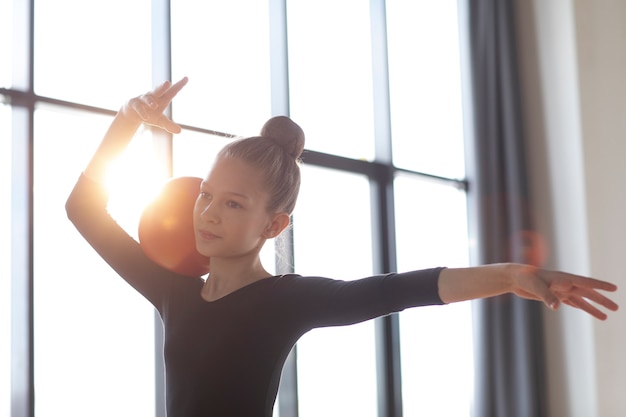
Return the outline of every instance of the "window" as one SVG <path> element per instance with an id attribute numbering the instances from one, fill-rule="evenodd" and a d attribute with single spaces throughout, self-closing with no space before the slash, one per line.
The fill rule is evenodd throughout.
<path id="1" fill-rule="evenodd" d="M 126 1 L 122 0 L 112 0 L 104 2 L 86 2 L 79 0 L 35 1 L 35 26 L 34 30 L 35 52 L 35 92 L 39 95 L 117 110 L 125 100 L 133 95 L 142 93 L 150 88 L 151 58 L 151 33 L 150 28 L 151 0 Z"/>
<path id="2" fill-rule="evenodd" d="M 0 54 L 3 58 L 3 63 L 0 67 L 0 88 L 5 87 L 7 88 L 11 86 L 11 72 L 13 61 L 13 49 L 12 45 L 13 33 L 13 12 L 11 0 L 0 0 Z"/>
<path id="3" fill-rule="evenodd" d="M 387 19 L 390 84 L 391 126 L 393 137 L 393 159 L 396 166 L 434 175 L 459 179 L 465 177 L 461 95 L 461 83 L 457 2 L 452 0 L 438 1 L 411 1 L 387 0 Z"/>
<path id="4" fill-rule="evenodd" d="M 389 57 L 390 113 L 394 164 L 401 168 L 451 180 L 465 177 L 458 19 L 455 1 L 415 2 L 388 0 L 386 6 Z M 404 311 L 399 314 L 402 373 L 403 415 L 456 416 L 469 415 L 473 385 L 473 348 L 470 303 L 460 303 L 444 307 L 428 307 Z M 469 249 L 465 193 L 455 181 L 442 181 L 414 174 L 400 174 L 395 177 L 395 210 L 398 270 L 408 270 L 439 266 L 460 267 L 469 265 Z"/>
<path id="5" fill-rule="evenodd" d="M 257 135 L 262 125 L 271 115 L 270 103 L 269 22 L 267 2 L 251 0 L 238 0 L 203 2 L 183 0 L 172 2 L 172 67 L 175 80 L 187 75 L 190 79 L 188 87 L 178 96 L 174 106 L 180 122 L 221 132 L 245 136 Z"/>
<path id="6" fill-rule="evenodd" d="M 358 0 L 320 0 L 313 2 L 287 1 L 290 114 L 302 127 L 307 135 L 307 147 L 312 150 L 359 159 L 373 160 L 374 153 L 371 45 L 369 3 Z"/>
<path id="7" fill-rule="evenodd" d="M 36 416 L 82 416 L 86 414 L 100 416 L 121 415 L 154 416 L 154 318 L 153 307 L 128 285 L 89 247 L 67 219 L 64 208 L 65 202 L 75 182 L 110 122 L 110 118 L 58 108 L 41 108 L 35 113 L 34 178 L 34 311 Z M 120 211 L 112 215 L 122 224 L 130 224 L 129 219 L 120 218 Z"/>
<path id="8" fill-rule="evenodd" d="M 368 180 L 364 176 L 304 165 L 303 170 L 303 182 L 297 208 L 294 214 L 294 232 L 295 270 L 302 275 L 314 275 L 348 280 L 372 275 L 372 250 L 369 205 L 370 198 Z M 374 321 L 362 323 L 346 327 L 315 329 L 303 336 L 297 344 L 299 416 L 303 417 L 356 415 L 366 417 L 376 417 L 376 365 L 374 343 Z"/>
<path id="9" fill-rule="evenodd" d="M 459 59 L 456 1 L 360 0 L 195 2 L 187 0 L 115 0 L 93 3 L 79 0 L 35 1 L 33 28 L 19 0 L 0 0 L 0 55 L 11 58 L 0 61 L 0 181 L 0 230 L 10 230 L 18 212 L 13 186 L 17 168 L 11 153 L 32 151 L 32 166 L 20 162 L 19 173 L 33 174 L 32 200 L 28 190 L 19 190 L 19 201 L 33 211 L 32 224 L 19 224 L 23 240 L 32 246 L 32 268 L 19 265 L 18 276 L 29 282 L 15 292 L 14 245 L 19 236 L 0 233 L 0 391 L 13 394 L 0 397 L 0 417 L 8 417 L 12 406 L 41 416 L 117 415 L 164 416 L 160 350 L 160 327 L 151 305 L 114 273 L 83 240 L 65 216 L 64 203 L 120 104 L 170 77 L 175 81 L 186 75 L 191 80 L 171 108 L 184 131 L 172 138 L 147 128 L 140 131 L 118 164 L 119 175 L 109 178 L 113 194 L 109 207 L 114 218 L 135 238 L 141 210 L 170 175 L 205 177 L 218 150 L 234 136 L 256 135 L 269 116 L 286 111 L 304 129 L 307 138 L 301 193 L 286 248 L 293 248 L 293 264 L 282 264 L 271 244 L 262 251 L 263 264 L 272 273 L 293 266 L 298 273 L 350 280 L 383 272 L 468 264 L 466 196 Z M 317 329 L 303 336 L 295 347 L 295 361 L 289 361 L 291 390 L 280 391 L 282 395 L 296 395 L 297 416 L 379 416 L 382 404 L 401 396 L 403 415 L 469 415 L 472 386 L 471 315 L 469 303 L 414 309 L 390 316 L 391 322 L 374 320 L 347 327 Z M 389 358 L 401 362 L 401 392 L 386 397 L 380 372 Z M 28 334 L 11 335 L 11 313 L 33 310 L 33 339 Z M 22 370 L 10 351 L 16 340 L 27 346 L 35 361 Z M 14 386 L 10 374 L 17 369 L 25 382 L 33 371 L 31 394 L 37 391 L 37 403 Z M 378 348 L 381 336 L 379 325 L 391 330 L 393 347 L 382 360 Z M 464 401 L 446 401 L 439 396 L 444 392 Z M 275 417 L 292 416 L 276 405 Z M 31 45 L 15 28 L 34 37 Z M 376 197 L 383 188 L 389 199 Z M 34 69 L 28 61 L 33 46 Z M 454 371 L 455 379 L 441 379 Z"/>
<path id="10" fill-rule="evenodd" d="M 400 313 L 400 333 L 404 416 L 426 415 L 431 416 L 469 416 L 473 381 L 473 359 L 471 313 L 471 303 L 455 303 L 444 307 L 435 306 L 406 310 Z M 398 266 L 401 271 L 439 266 L 462 267 L 469 265 L 467 234 L 465 196 L 463 191 L 437 181 L 420 178 L 414 175 L 400 175 L 395 179 L 396 201 L 396 215 L 397 227 Z"/>

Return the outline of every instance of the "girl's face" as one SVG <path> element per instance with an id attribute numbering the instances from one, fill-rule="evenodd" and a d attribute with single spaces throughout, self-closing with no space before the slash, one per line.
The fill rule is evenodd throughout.
<path id="1" fill-rule="evenodd" d="M 194 227 L 197 250 L 203 255 L 211 257 L 239 257 L 257 253 L 266 239 L 271 236 L 272 216 L 267 211 L 269 196 L 264 187 L 262 173 L 257 169 L 237 158 L 218 158 L 207 178 L 202 182 L 200 193 L 196 201 L 194 211 Z"/>

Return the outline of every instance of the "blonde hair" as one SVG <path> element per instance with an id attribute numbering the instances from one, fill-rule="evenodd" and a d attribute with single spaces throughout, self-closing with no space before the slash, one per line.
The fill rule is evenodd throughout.
<path id="1" fill-rule="evenodd" d="M 257 168 L 263 173 L 266 186 L 270 195 L 269 204 L 267 210 L 272 213 L 284 212 L 291 214 L 294 210 L 298 195 L 301 181 L 299 164 L 305 141 L 303 130 L 287 116 L 277 116 L 268 120 L 261 130 L 260 135 L 236 140 L 226 145 L 218 154 L 217 158 L 237 158 Z"/>

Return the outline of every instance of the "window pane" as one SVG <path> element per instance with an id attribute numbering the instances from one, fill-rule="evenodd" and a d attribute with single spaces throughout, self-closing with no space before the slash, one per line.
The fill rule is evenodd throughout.
<path id="1" fill-rule="evenodd" d="M 181 134 L 175 136 L 173 144 L 173 177 L 190 176 L 204 178 L 206 177 L 214 161 L 215 156 L 223 146 L 231 140 L 227 138 L 184 130 Z M 273 242 L 267 242 L 261 252 L 261 261 L 266 270 L 271 274 L 275 274 L 275 254 Z"/>
<path id="2" fill-rule="evenodd" d="M 183 130 L 180 134 L 174 137 L 173 146 L 173 168 L 174 176 L 192 176 L 205 178 L 214 162 L 215 157 L 221 148 L 227 144 L 231 139 L 207 134 L 199 133 L 187 130 Z"/>
<path id="3" fill-rule="evenodd" d="M 291 116 L 306 132 L 308 149 L 359 159 L 373 160 L 374 150 L 373 101 L 369 2 L 358 0 L 320 0 L 313 2 L 287 1 L 288 25 L 290 99 Z"/>
<path id="4" fill-rule="evenodd" d="M 263 124 L 271 115 L 269 60 L 269 27 L 268 2 L 255 0 L 206 1 L 174 0 L 171 5 L 172 37 L 172 57 L 174 80 L 187 75 L 190 79 L 189 84 L 176 100 L 175 105 L 179 122 L 233 134 L 248 136 L 258 134 Z"/>
<path id="5" fill-rule="evenodd" d="M 388 55 L 389 59 L 391 119 L 394 162 L 396 166 L 441 176 L 455 178 L 464 178 L 464 157 L 460 75 L 459 37 L 456 4 L 458 0 L 420 1 L 409 1 L 387 0 Z"/>
<path id="6" fill-rule="evenodd" d="M 129 415 L 151 417 L 155 416 L 154 347 L 154 308 L 112 271 L 81 236 L 67 219 L 64 204 L 79 174 L 84 168 L 110 122 L 110 118 L 50 109 L 38 109 L 35 114 L 34 175 L 34 312 L 36 415 L 41 417 Z M 112 215 L 122 223 L 127 223 L 120 216 L 125 210 L 112 210 Z M 127 211 L 135 212 L 132 206 Z"/>
<path id="7" fill-rule="evenodd" d="M 12 4 L 13 0 L 0 0 L 0 56 L 3 57 L 0 61 L 0 87 L 9 88 L 12 84 L 11 79 L 13 60 L 13 51 L 12 47 L 13 33 L 13 15 Z"/>
<path id="8" fill-rule="evenodd" d="M 407 310 L 400 313 L 402 380 L 404 415 L 409 416 L 425 415 L 434 417 L 469 416 L 472 390 L 473 370 L 471 304 L 467 302 L 443 306 L 425 307 Z M 459 267 L 469 264 L 465 193 L 456 188 L 402 174 L 395 180 L 398 263 L 399 271 L 410 270 L 439 266 Z"/>
<path id="9" fill-rule="evenodd" d="M 98 2 L 78 0 L 61 0 L 49 1 L 41 0 L 35 2 L 35 92 L 40 95 L 109 108 L 118 109 L 130 96 L 140 94 L 151 87 L 151 66 L 151 0 L 110 0 Z"/>
<path id="10" fill-rule="evenodd" d="M 0 392 L 10 393 L 11 369 L 10 353 L 11 349 L 11 240 L 11 115 L 9 107 L 0 104 L 0 153 L 0 209 L 0 255 Z M 10 395 L 1 395 L 0 400 L 0 417 L 6 417 L 10 416 Z"/>
<path id="11" fill-rule="evenodd" d="M 351 279 L 372 275 L 370 203 L 369 185 L 365 177 L 304 165 L 303 170 L 303 181 L 301 194 L 294 216 L 294 228 L 295 268 L 299 274 L 324 276 L 342 279 Z M 377 415 L 375 360 L 374 321 L 368 321 L 351 326 L 315 329 L 303 336 L 297 345 L 299 408 L 301 417 L 333 416 L 342 417 L 351 415 L 364 417 Z"/>

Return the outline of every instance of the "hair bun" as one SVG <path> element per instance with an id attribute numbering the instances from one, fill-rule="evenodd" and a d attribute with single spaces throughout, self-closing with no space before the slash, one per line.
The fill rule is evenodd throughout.
<path id="1" fill-rule="evenodd" d="M 288 117 L 284 116 L 277 116 L 268 120 L 261 129 L 260 135 L 263 137 L 269 137 L 275 141 L 292 156 L 296 159 L 300 157 L 304 149 L 305 140 L 305 136 L 302 128 Z"/>

